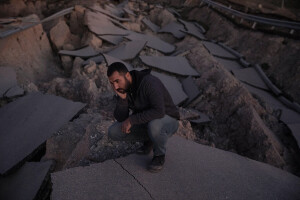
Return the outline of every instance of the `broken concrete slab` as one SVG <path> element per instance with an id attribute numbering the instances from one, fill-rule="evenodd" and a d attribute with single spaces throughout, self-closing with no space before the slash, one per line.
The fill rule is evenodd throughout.
<path id="1" fill-rule="evenodd" d="M 0 67 L 0 98 L 3 97 L 6 92 L 11 88 L 17 85 L 16 74 L 13 68 L 7 67 Z"/>
<path id="2" fill-rule="evenodd" d="M 250 68 L 236 69 L 231 70 L 236 78 L 240 80 L 241 81 L 245 82 L 255 87 L 266 90 L 269 90 L 268 86 L 265 83 L 262 79 L 259 74 L 256 70 L 255 68 L 249 67 Z"/>
<path id="3" fill-rule="evenodd" d="M 195 69 L 191 67 L 188 61 L 185 57 L 169 56 L 140 56 L 140 58 L 144 64 L 145 64 L 152 67 L 169 72 L 184 76 L 199 76 L 199 74 Z"/>
<path id="4" fill-rule="evenodd" d="M 236 56 L 237 57 L 241 59 L 242 58 L 244 58 L 244 56 L 238 52 L 224 44 L 225 43 L 218 42 L 218 44 L 229 52 Z"/>
<path id="5" fill-rule="evenodd" d="M 117 45 L 123 41 L 123 36 L 111 35 L 98 35 L 98 37 L 99 37 L 107 42 L 108 42 L 112 44 Z"/>
<path id="6" fill-rule="evenodd" d="M 300 123 L 296 123 L 298 124 L 287 124 L 287 125 L 291 131 L 298 144 L 299 147 L 300 145 Z"/>
<path id="7" fill-rule="evenodd" d="M 188 99 L 186 103 L 185 101 L 185 106 L 187 105 L 197 97 L 200 93 L 200 92 L 192 77 L 190 76 L 186 78 L 181 81 L 184 92 L 188 95 Z"/>
<path id="8" fill-rule="evenodd" d="M 147 189 L 154 199 L 259 199 L 263 200 L 268 199 L 284 199 L 297 200 L 300 194 L 300 178 L 287 172 L 264 163 L 258 162 L 233 153 L 203 145 L 187 140 L 177 136 L 174 136 L 168 140 L 166 160 L 163 171 L 155 174 L 149 173 L 146 169 L 148 164 L 151 160 L 151 156 L 132 155 L 115 160 L 142 185 Z"/>
<path id="9" fill-rule="evenodd" d="M 123 8 L 124 11 L 129 15 L 131 15 L 135 17 L 137 16 L 133 11 L 128 8 Z"/>
<path id="10" fill-rule="evenodd" d="M 279 108 L 281 109 L 281 113 L 280 120 L 286 124 L 295 124 L 300 123 L 300 114 L 297 112 L 288 108 L 284 107 L 281 107 L 283 108 Z"/>
<path id="11" fill-rule="evenodd" d="M 46 179 L 52 164 L 53 164 L 51 160 L 46 162 L 28 162 L 14 173 L 8 176 L 0 178 L 0 199 L 18 200 L 35 199 L 42 188 L 40 187 L 46 186 L 42 184 L 47 181 Z"/>
<path id="12" fill-rule="evenodd" d="M 236 61 L 232 60 L 225 59 L 217 57 L 214 58 L 228 70 L 230 71 L 234 70 L 243 69 L 243 66 Z"/>
<path id="13" fill-rule="evenodd" d="M 127 42 L 123 44 L 111 51 L 105 54 L 123 60 L 130 60 L 136 57 L 139 53 L 145 46 L 147 42 L 143 40 L 136 40 L 128 42 Z"/>
<path id="14" fill-rule="evenodd" d="M 58 12 L 48 17 L 43 19 L 42 21 L 41 19 L 41 23 L 42 23 L 53 20 L 54 19 L 56 19 L 67 14 L 71 13 L 74 9 L 74 7 L 70 7 L 70 8 L 65 9 Z"/>
<path id="15" fill-rule="evenodd" d="M 256 88 L 246 83 L 242 83 L 248 90 L 251 94 L 253 94 L 257 96 L 263 101 L 275 109 L 277 109 L 285 107 L 281 102 L 270 93 L 266 91 Z"/>
<path id="16" fill-rule="evenodd" d="M 167 89 L 170 94 L 175 105 L 179 105 L 187 99 L 188 97 L 184 91 L 183 92 L 182 84 L 174 77 L 157 72 L 153 71 L 150 73 L 160 79 Z"/>
<path id="17" fill-rule="evenodd" d="M 184 26 L 181 24 L 177 22 L 172 22 L 163 27 L 157 32 L 162 33 L 170 33 L 175 37 L 178 39 L 180 39 L 184 38 L 186 34 L 181 31 L 184 30 Z"/>
<path id="18" fill-rule="evenodd" d="M 87 10 L 85 13 L 85 23 L 91 31 L 98 35 L 127 35 L 128 33 L 128 31 L 123 29 L 116 26 L 104 15 L 100 13 L 95 13 L 91 11 Z"/>
<path id="19" fill-rule="evenodd" d="M 190 22 L 185 21 L 181 19 L 178 19 L 179 22 L 183 24 L 186 30 L 182 30 L 182 32 L 186 33 L 195 37 L 201 40 L 205 40 L 206 39 L 204 35 L 203 34 L 202 29 L 200 29 L 194 24 Z"/>
<path id="20" fill-rule="evenodd" d="M 237 59 L 237 57 L 219 45 L 213 42 L 203 41 L 202 42 L 203 44 L 210 53 L 215 56 L 227 59 Z"/>
<path id="21" fill-rule="evenodd" d="M 14 86 L 7 91 L 4 96 L 8 98 L 10 98 L 23 95 L 25 91 L 21 88 L 18 86 L 16 85 Z"/>
<path id="22" fill-rule="evenodd" d="M 72 51 L 66 50 L 61 50 L 58 52 L 60 55 L 64 55 L 76 57 L 87 58 L 98 55 L 100 52 L 95 50 L 92 46 L 88 46 L 77 50 Z"/>
<path id="23" fill-rule="evenodd" d="M 168 43 L 156 37 L 151 35 L 147 35 L 141 34 L 134 32 L 130 32 L 130 34 L 126 36 L 123 36 L 130 40 L 134 41 L 135 40 L 140 40 L 147 41 L 147 43 L 146 45 L 151 48 L 155 49 L 162 52 L 163 53 L 171 53 L 175 50 L 175 46 Z"/>
<path id="24" fill-rule="evenodd" d="M 148 19 L 147 18 L 143 18 L 142 21 L 144 24 L 154 32 L 155 32 L 155 33 L 159 31 L 160 27 L 155 24 Z"/>
<path id="25" fill-rule="evenodd" d="M 124 11 L 120 8 L 115 6 L 114 4 L 110 3 L 109 4 L 105 4 L 104 7 L 105 7 L 105 11 L 107 11 L 111 13 L 113 15 L 118 17 L 122 17 L 124 15 Z"/>
<path id="26" fill-rule="evenodd" d="M 182 85 L 177 78 L 161 73 L 157 72 L 152 70 L 151 73 L 153 75 L 160 79 L 160 80 L 164 85 L 170 94 L 175 105 L 179 105 L 185 101 L 188 97 L 184 91 L 183 90 Z M 139 71 L 144 70 L 144 68 L 135 68 L 133 69 Z"/>
<path id="27" fill-rule="evenodd" d="M 84 66 L 87 65 L 92 61 L 93 61 L 97 64 L 101 64 L 104 60 L 104 57 L 101 55 L 93 57 L 92 57 L 81 63 L 83 64 L 80 65 Z"/>
<path id="28" fill-rule="evenodd" d="M 130 64 L 123 61 L 119 59 L 106 54 L 102 54 L 105 59 L 105 60 L 107 64 L 107 66 L 108 66 L 115 62 L 120 62 L 124 64 L 127 68 L 129 72 L 130 71 L 134 69 L 133 68 Z"/>
<path id="29" fill-rule="evenodd" d="M 119 21 L 126 22 L 131 21 L 131 19 L 127 18 L 121 18 L 113 14 L 112 14 L 109 12 L 105 10 L 99 6 L 98 5 L 94 5 L 94 6 L 88 8 L 94 11 L 100 12 L 101 13 L 107 15 L 107 16 Z"/>
<path id="30" fill-rule="evenodd" d="M 188 120 L 192 123 L 197 124 L 205 124 L 211 121 L 208 116 L 203 113 L 199 112 L 199 116 L 200 114 L 199 118 L 195 119 Z"/>
<path id="31" fill-rule="evenodd" d="M 56 131 L 76 114 L 80 110 L 86 105 L 79 102 L 74 102 L 64 99 L 64 98 L 51 95 L 46 95 L 36 92 L 17 99 L 17 100 L 0 108 L 0 133 L 1 131 L 0 140 L 0 174 L 4 174 L 24 160 L 29 155 L 39 146 L 43 143 Z"/>
<path id="32" fill-rule="evenodd" d="M 181 16 L 175 9 L 168 7 L 167 10 L 178 17 L 181 18 Z"/>
<path id="33" fill-rule="evenodd" d="M 67 200 L 98 199 L 136 199 L 136 200 L 140 199 L 151 200 L 151 195 L 147 191 L 147 189 L 132 177 L 132 175 L 126 171 L 123 167 L 114 160 L 109 160 L 102 163 L 96 164 L 91 165 L 87 167 L 81 167 L 73 168 L 51 174 L 51 179 L 53 184 L 52 199 L 54 200 L 58 200 L 62 199 Z"/>

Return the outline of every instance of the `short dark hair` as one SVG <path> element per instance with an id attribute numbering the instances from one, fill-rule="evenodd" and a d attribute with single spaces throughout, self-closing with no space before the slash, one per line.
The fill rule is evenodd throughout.
<path id="1" fill-rule="evenodd" d="M 120 62 L 116 62 L 112 63 L 112 64 L 108 66 L 107 75 L 109 77 L 116 71 L 118 71 L 120 73 L 126 74 L 128 71 L 127 67 L 122 63 Z"/>

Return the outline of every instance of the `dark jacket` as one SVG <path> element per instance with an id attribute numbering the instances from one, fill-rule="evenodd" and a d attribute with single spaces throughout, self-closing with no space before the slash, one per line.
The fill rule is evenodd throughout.
<path id="1" fill-rule="evenodd" d="M 132 125 L 136 124 L 140 124 L 149 122 L 155 119 L 162 118 L 166 114 L 174 118 L 179 119 L 179 113 L 177 108 L 174 104 L 172 99 L 169 93 L 161 81 L 156 77 L 150 74 L 151 70 L 147 69 L 146 70 L 138 71 L 134 70 L 130 71 L 132 78 L 132 83 L 128 93 L 126 99 L 122 99 L 119 97 L 117 97 L 117 104 L 114 112 L 114 116 L 117 121 L 121 122 L 127 119 L 128 117 Z M 129 108 L 134 112 L 129 116 Z"/>

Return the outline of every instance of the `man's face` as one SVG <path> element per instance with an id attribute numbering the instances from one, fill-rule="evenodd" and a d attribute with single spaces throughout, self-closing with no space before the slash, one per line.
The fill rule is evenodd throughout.
<path id="1" fill-rule="evenodd" d="M 109 78 L 110 83 L 114 89 L 115 90 L 123 94 L 127 93 L 130 86 L 130 83 L 128 79 L 127 80 L 127 76 L 129 76 L 129 75 L 128 71 L 126 74 L 119 73 L 118 71 L 115 71 Z"/>

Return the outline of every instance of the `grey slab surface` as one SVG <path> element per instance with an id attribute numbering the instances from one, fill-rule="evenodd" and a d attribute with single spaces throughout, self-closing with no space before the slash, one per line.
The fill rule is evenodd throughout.
<path id="1" fill-rule="evenodd" d="M 85 15 L 85 23 L 91 31 L 98 35 L 127 35 L 128 33 L 128 31 L 124 29 L 120 28 L 116 26 L 104 15 L 100 13 L 96 13 L 88 10 L 86 10 Z"/>
<path id="2" fill-rule="evenodd" d="M 284 122 L 286 124 L 296 124 L 300 123 L 300 114 L 297 112 L 286 107 L 282 107 L 284 108 L 280 108 L 282 112 L 281 113 L 280 120 Z"/>
<path id="3" fill-rule="evenodd" d="M 134 32 L 130 32 L 130 34 L 126 36 L 125 37 L 130 40 L 134 41 L 135 40 L 140 40 L 147 41 L 147 43 L 146 45 L 151 48 L 155 49 L 164 53 L 171 53 L 175 50 L 175 46 L 166 42 L 162 40 L 157 37 L 151 35 L 147 35 Z"/>
<path id="4" fill-rule="evenodd" d="M 147 42 L 143 40 L 134 40 L 121 45 L 113 50 L 105 54 L 123 60 L 130 60 L 136 57 L 139 53 L 145 46 Z"/>
<path id="5" fill-rule="evenodd" d="M 203 44 L 208 50 L 212 55 L 217 56 L 223 58 L 233 59 L 237 59 L 237 57 L 229 52 L 225 49 L 219 45 L 215 43 L 206 41 L 202 41 Z"/>
<path id="6" fill-rule="evenodd" d="M 97 5 L 93 5 L 95 6 L 89 7 L 89 8 L 95 11 L 97 11 L 110 17 L 116 20 L 124 22 L 125 21 L 132 21 L 128 18 L 121 18 L 104 9 Z"/>
<path id="7" fill-rule="evenodd" d="M 123 8 L 123 9 L 126 13 L 135 17 L 137 16 L 133 11 L 128 8 Z"/>
<path id="8" fill-rule="evenodd" d="M 0 67 L 0 97 L 4 97 L 3 96 L 8 90 L 16 85 L 17 85 L 16 74 L 13 68 L 7 67 Z"/>
<path id="9" fill-rule="evenodd" d="M 75 114 L 85 106 L 83 103 L 70 101 L 63 98 L 52 95 L 46 95 L 36 92 L 37 93 L 32 93 L 18 99 L 0 108 L 0 174 L 3 174 L 16 165 L 35 150 L 39 146 L 44 142 L 63 125 L 69 121 Z"/>
<path id="10" fill-rule="evenodd" d="M 243 81 L 253 86 L 260 88 L 260 89 L 269 90 L 268 86 L 265 83 L 258 73 L 255 68 L 249 67 L 250 68 L 236 69 L 232 70 L 233 73 L 235 77 L 241 81 Z"/>
<path id="11" fill-rule="evenodd" d="M 127 68 L 129 72 L 130 71 L 134 69 L 133 68 L 130 64 L 123 61 L 119 59 L 106 54 L 102 54 L 105 59 L 105 60 L 107 64 L 107 66 L 108 66 L 115 62 L 120 62 L 124 64 Z"/>
<path id="12" fill-rule="evenodd" d="M 161 28 L 158 32 L 161 33 L 170 33 L 175 37 L 178 39 L 180 39 L 184 38 L 186 34 L 181 31 L 184 30 L 185 30 L 183 25 L 180 23 L 176 22 L 172 22 L 168 24 Z"/>
<path id="13" fill-rule="evenodd" d="M 243 66 L 236 61 L 234 60 L 222 59 L 224 58 L 215 57 L 216 60 L 221 64 L 228 70 L 230 71 L 233 70 L 243 69 Z"/>
<path id="14" fill-rule="evenodd" d="M 112 44 L 117 45 L 121 42 L 123 41 L 123 36 L 109 35 L 100 35 L 97 37 L 99 37 L 104 40 Z"/>
<path id="15" fill-rule="evenodd" d="M 177 105 L 181 103 L 187 99 L 188 97 L 184 91 L 183 92 L 182 84 L 174 77 L 157 72 L 153 71 L 150 73 L 152 74 L 160 79 L 165 86 L 169 92 L 175 105 Z"/>
<path id="16" fill-rule="evenodd" d="M 17 96 L 22 95 L 24 94 L 24 90 L 18 86 L 17 85 L 11 88 L 6 92 L 4 96 L 10 98 Z"/>
<path id="17" fill-rule="evenodd" d="M 147 200 L 151 200 L 150 196 L 147 192 L 130 174 L 121 167 L 118 163 L 113 160 L 109 160 L 102 163 L 96 164 L 86 167 L 80 167 L 69 169 L 51 174 L 51 178 L 53 185 L 52 200 L 98 200 L 102 199 L 113 200 L 113 199 L 120 200 L 118 199 L 130 200 L 134 199 L 138 200 L 143 199 Z"/>
<path id="18" fill-rule="evenodd" d="M 144 64 L 145 64 L 152 67 L 158 68 L 158 69 L 173 73 L 180 75 L 189 76 L 189 75 L 194 76 L 199 76 L 198 72 L 193 68 L 190 65 L 186 58 L 182 57 L 170 56 L 140 56 L 140 58 Z"/>
<path id="19" fill-rule="evenodd" d="M 122 17 L 124 15 L 124 11 L 120 8 L 116 7 L 114 4 L 111 3 L 103 5 L 105 6 L 105 10 L 109 12 L 113 15 L 117 16 L 118 17 Z"/>
<path id="20" fill-rule="evenodd" d="M 300 193 L 300 178 L 287 172 L 269 165 L 246 158 L 233 153 L 206 146 L 181 138 L 178 136 L 173 136 L 168 142 L 166 160 L 164 168 L 161 172 L 156 174 L 150 173 L 146 170 L 147 165 L 151 160 L 151 156 L 131 155 L 116 160 L 143 185 L 155 199 L 185 199 L 222 200 L 227 199 L 272 200 L 276 199 L 287 200 L 294 200 L 299 199 Z"/>
<path id="21" fill-rule="evenodd" d="M 148 19 L 147 18 L 143 18 L 142 21 L 142 22 L 154 32 L 155 32 L 155 33 L 159 31 L 160 27 L 155 24 Z"/>
<path id="22" fill-rule="evenodd" d="M 276 109 L 279 109 L 285 107 L 281 102 L 270 93 L 266 91 L 256 88 L 245 83 L 242 84 L 248 89 L 250 93 L 257 95 L 259 97 L 265 102 L 272 107 Z"/>
<path id="23" fill-rule="evenodd" d="M 300 145 L 300 123 L 296 124 L 287 124 L 287 125 L 291 131 L 296 140 L 298 144 L 299 147 Z"/>
<path id="24" fill-rule="evenodd" d="M 164 85 L 170 94 L 175 105 L 177 105 L 181 103 L 187 99 L 188 97 L 184 91 L 183 90 L 182 85 L 177 78 L 161 73 L 157 72 L 152 70 L 151 73 L 153 75 L 160 79 L 160 80 Z M 135 68 L 133 69 L 139 71 L 144 70 L 144 68 Z"/>
<path id="25" fill-rule="evenodd" d="M 27 162 L 19 169 L 14 173 L 6 177 L 0 178 L 0 199 L 5 200 L 29 200 L 34 199 L 38 192 L 46 176 L 49 171 L 52 164 L 51 160 L 46 162 Z"/>
<path id="26" fill-rule="evenodd" d="M 183 24 L 186 30 L 184 31 L 183 32 L 191 35 L 201 40 L 205 40 L 206 39 L 204 35 L 203 34 L 202 29 L 200 29 L 194 24 L 190 22 L 185 21 L 181 19 L 178 19 L 179 22 Z"/>
<path id="27" fill-rule="evenodd" d="M 71 50 L 60 50 L 58 53 L 62 55 L 66 55 L 76 57 L 86 58 L 98 55 L 101 52 L 96 51 L 92 46 L 88 46 L 77 50 L 69 51 Z"/>
<path id="28" fill-rule="evenodd" d="M 190 103 L 192 101 L 198 96 L 200 92 L 192 77 L 190 76 L 186 78 L 181 81 L 183 89 L 188 96 L 188 102 L 187 100 L 186 105 Z"/>
<path id="29" fill-rule="evenodd" d="M 104 61 L 104 57 L 101 55 L 97 56 L 95 56 L 88 59 L 83 62 L 82 61 L 82 66 L 88 65 L 90 62 L 90 61 L 94 61 L 96 64 L 100 64 Z"/>

